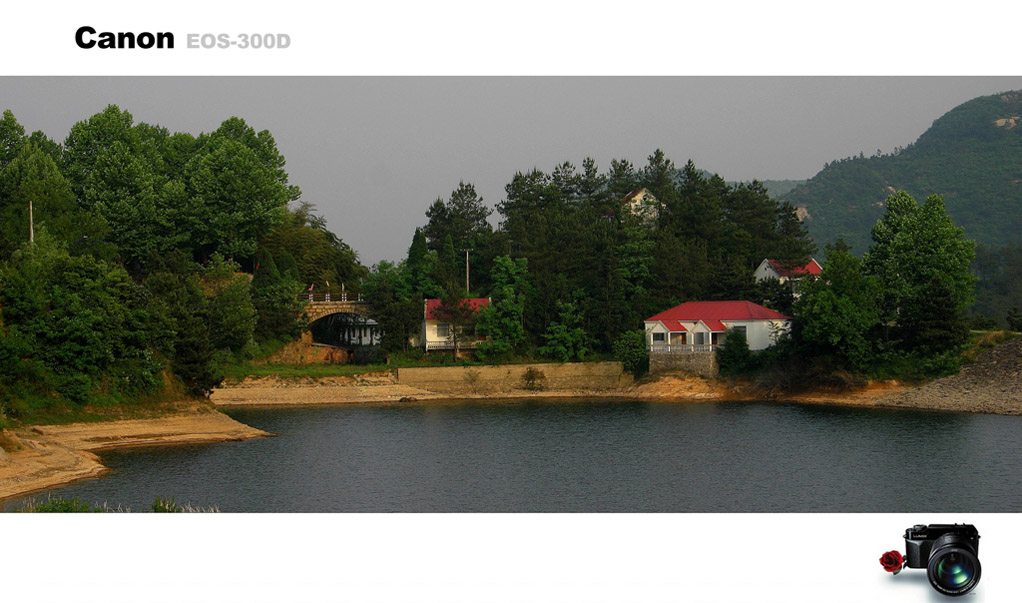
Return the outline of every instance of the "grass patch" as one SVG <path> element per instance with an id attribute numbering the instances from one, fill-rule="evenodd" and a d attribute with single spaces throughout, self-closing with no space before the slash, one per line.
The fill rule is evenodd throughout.
<path id="1" fill-rule="evenodd" d="M 344 364 L 260 364 L 242 363 L 225 367 L 225 384 L 237 383 L 248 377 L 265 377 L 274 376 L 284 379 L 318 379 L 330 377 L 343 377 L 392 370 L 395 366 L 384 364 L 358 365 Z"/>
<path id="2" fill-rule="evenodd" d="M 1019 333 L 1003 330 L 995 331 L 970 331 L 970 342 L 962 354 L 962 359 L 964 363 L 969 364 L 973 363 L 983 351 L 1005 342 L 1019 337 Z"/>
<path id="3" fill-rule="evenodd" d="M 105 502 L 100 505 L 94 505 L 83 501 L 77 497 L 68 499 L 48 497 L 46 501 L 40 502 L 33 498 L 26 501 L 14 512 L 27 513 L 93 513 L 116 512 L 131 512 L 130 508 L 120 507 L 111 507 Z M 209 507 L 194 507 L 187 503 L 183 504 L 176 503 L 173 498 L 169 499 L 157 496 L 149 511 L 156 513 L 218 513 L 220 509 L 216 505 Z"/>
<path id="4" fill-rule="evenodd" d="M 0 430 L 0 449 L 9 453 L 18 451 L 24 449 L 25 447 L 16 436 L 6 432 L 7 431 Z"/>

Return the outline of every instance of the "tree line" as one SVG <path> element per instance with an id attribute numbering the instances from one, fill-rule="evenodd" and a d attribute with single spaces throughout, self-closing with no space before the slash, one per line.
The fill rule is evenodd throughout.
<path id="1" fill-rule="evenodd" d="M 464 297 L 490 296 L 494 303 L 478 317 L 479 326 L 491 339 L 479 349 L 484 360 L 500 360 L 520 355 L 579 360 L 590 352 L 610 354 L 621 335 L 639 328 L 646 317 L 690 299 L 748 299 L 789 311 L 793 300 L 790 289 L 755 282 L 751 274 L 764 257 L 803 265 L 816 249 L 791 205 L 773 200 L 761 182 L 731 184 L 701 171 L 690 161 L 680 168 L 659 149 L 639 168 L 624 160 L 614 160 L 605 173 L 588 157 L 579 168 L 566 161 L 547 173 L 538 169 L 516 173 L 505 188 L 505 198 L 497 205 L 498 227 L 490 226 L 491 211 L 470 183 L 461 182 L 447 199 L 436 199 L 425 212 L 426 223 L 414 233 L 404 261 L 379 263 L 368 277 L 365 288 L 385 331 L 383 346 L 389 350 L 402 350 L 421 324 L 424 298 L 447 299 L 443 307 L 454 306 Z M 633 212 L 624 198 L 643 189 L 648 192 L 646 204 Z M 465 287 L 466 253 L 470 276 L 469 291 Z"/>
<path id="2" fill-rule="evenodd" d="M 9 110 L 0 118 L 0 402 L 0 419 L 75 408 L 85 404 L 130 402 L 175 393 L 206 394 L 223 379 L 221 368 L 228 359 L 258 355 L 299 334 L 303 327 L 297 295 L 305 282 L 354 280 L 366 273 L 353 250 L 328 230 L 311 205 L 300 200 L 300 190 L 289 183 L 284 161 L 269 131 L 257 131 L 237 116 L 226 119 L 215 131 L 196 136 L 133 120 L 130 113 L 114 105 L 75 124 L 61 143 L 38 131 L 28 135 Z"/>

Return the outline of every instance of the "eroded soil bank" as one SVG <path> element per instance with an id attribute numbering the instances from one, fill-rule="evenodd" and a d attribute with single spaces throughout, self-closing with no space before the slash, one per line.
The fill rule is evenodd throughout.
<path id="1" fill-rule="evenodd" d="M 213 443 L 272 436 L 272 434 L 242 424 L 211 408 L 196 406 L 171 415 L 155 418 L 43 426 L 4 431 L 4 441 L 7 448 L 6 461 L 0 460 L 0 499 L 16 496 L 100 475 L 107 471 L 94 452 L 106 449 L 155 445 Z"/>

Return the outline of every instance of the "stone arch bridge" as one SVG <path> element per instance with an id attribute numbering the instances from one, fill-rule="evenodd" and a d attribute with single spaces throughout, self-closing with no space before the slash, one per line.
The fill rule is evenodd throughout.
<path id="1" fill-rule="evenodd" d="M 370 304 L 364 301 L 322 301 L 312 300 L 305 307 L 305 312 L 310 323 L 330 315 L 344 313 L 354 314 L 369 318 Z"/>

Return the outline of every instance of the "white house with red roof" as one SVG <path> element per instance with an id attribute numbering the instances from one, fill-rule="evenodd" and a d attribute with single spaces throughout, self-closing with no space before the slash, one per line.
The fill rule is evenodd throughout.
<path id="1" fill-rule="evenodd" d="M 424 306 L 424 318 L 421 330 L 417 337 L 412 340 L 413 345 L 424 347 L 426 351 L 437 350 L 449 350 L 455 347 L 452 325 L 443 318 L 438 311 L 441 305 L 441 299 L 426 299 Z M 458 327 L 459 336 L 458 347 L 462 349 L 473 349 L 486 338 L 476 335 L 474 323 Z M 489 306 L 491 302 L 490 298 L 465 298 L 461 303 L 470 307 L 475 314 L 480 308 Z"/>
<path id="2" fill-rule="evenodd" d="M 747 301 L 691 301 L 654 315 L 644 321 L 647 340 L 651 352 L 686 351 L 712 352 L 715 346 L 724 344 L 726 337 L 725 333 L 730 329 L 744 330 L 750 350 L 760 350 L 773 345 L 779 335 L 790 328 L 790 317 L 760 305 Z"/>
<path id="3" fill-rule="evenodd" d="M 796 280 L 805 276 L 817 276 L 821 274 L 822 270 L 822 266 L 814 259 L 812 259 L 804 265 L 798 266 L 793 266 L 777 260 L 769 259 L 764 259 L 756 269 L 753 275 L 756 282 L 760 282 L 770 279 L 775 279 L 782 283 L 791 280 Z"/>

